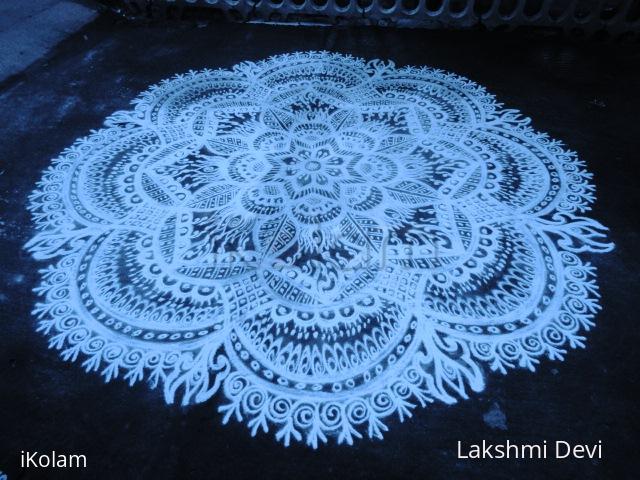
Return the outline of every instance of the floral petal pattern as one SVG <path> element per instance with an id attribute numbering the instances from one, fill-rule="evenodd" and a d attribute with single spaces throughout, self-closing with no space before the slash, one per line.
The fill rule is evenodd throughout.
<path id="1" fill-rule="evenodd" d="M 107 381 L 119 376 L 131 384 L 143 380 L 163 389 L 167 402 L 202 403 L 220 390 L 225 400 L 219 408 L 225 422 L 233 418 L 246 423 L 252 434 L 270 430 L 282 442 L 303 441 L 314 448 L 331 438 L 347 445 L 364 436 L 382 438 L 388 417 L 408 418 L 415 406 L 437 401 L 452 403 L 484 388 L 484 373 L 519 367 L 533 370 L 542 357 L 562 359 L 568 348 L 581 346 L 599 308 L 594 268 L 579 254 L 612 250 L 602 225 L 584 216 L 594 198 L 590 177 L 574 153 L 529 127 L 529 120 L 501 106 L 483 88 L 461 77 L 428 68 L 395 68 L 393 64 L 322 52 L 281 55 L 258 63 L 242 63 L 229 70 L 191 72 L 160 83 L 135 99 L 133 110 L 117 112 L 106 120 L 105 127 L 80 139 L 54 161 L 30 199 L 38 233 L 27 245 L 37 259 L 49 260 L 38 291 L 43 299 L 34 310 L 42 330 L 65 359 L 80 361 L 87 371 L 100 371 Z"/>

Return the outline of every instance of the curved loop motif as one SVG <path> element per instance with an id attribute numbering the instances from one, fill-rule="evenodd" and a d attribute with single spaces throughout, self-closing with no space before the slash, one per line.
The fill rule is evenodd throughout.
<path id="1" fill-rule="evenodd" d="M 516 111 L 502 109 L 486 91 L 472 82 L 438 70 L 407 68 L 323 52 L 280 55 L 258 63 L 242 63 L 229 70 L 190 72 L 157 84 L 134 101 L 135 109 L 113 113 L 103 128 L 79 140 L 54 161 L 31 198 L 31 208 L 39 232 L 28 246 L 37 258 L 50 260 L 38 291 L 44 297 L 35 310 L 42 330 L 66 360 L 79 360 L 87 370 L 101 371 L 107 381 L 120 376 L 132 384 L 144 379 L 163 388 L 167 401 L 204 402 L 220 389 L 226 399 L 220 408 L 225 422 L 231 417 L 246 422 L 252 433 L 273 429 L 285 444 L 298 439 L 314 447 L 331 437 L 349 444 L 363 435 L 382 437 L 387 416 L 408 417 L 413 407 L 438 400 L 450 403 L 484 387 L 482 364 L 503 372 L 512 367 L 534 368 L 541 357 L 562 358 L 567 348 L 580 346 L 598 308 L 594 268 L 577 254 L 611 250 L 600 224 L 582 216 L 594 198 L 590 178 L 575 155 L 544 135 L 534 132 Z"/>

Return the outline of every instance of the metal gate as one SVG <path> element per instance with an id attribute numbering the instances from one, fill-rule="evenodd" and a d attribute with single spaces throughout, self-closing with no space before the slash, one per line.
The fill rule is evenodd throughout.
<path id="1" fill-rule="evenodd" d="M 550 28 L 579 36 L 597 36 L 604 39 L 611 38 L 638 40 L 640 29 L 640 0 L 119 0 L 110 4 L 117 3 L 130 14 L 157 17 L 182 18 L 223 18 L 227 20 L 282 23 L 370 25 L 433 28 L 467 28 L 481 25 L 488 29 L 509 28 L 526 26 Z"/>

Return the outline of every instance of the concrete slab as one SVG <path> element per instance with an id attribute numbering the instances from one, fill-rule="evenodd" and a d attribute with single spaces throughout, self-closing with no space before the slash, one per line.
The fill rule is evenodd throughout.
<path id="1" fill-rule="evenodd" d="M 16 26 L 17 22 L 25 21 L 43 11 L 60 2 L 60 0 L 40 0 L 36 1 L 14 0 L 4 0 L 0 5 L 0 33 L 9 30 Z"/>
<path id="2" fill-rule="evenodd" d="M 0 81 L 18 73 L 43 56 L 62 40 L 92 20 L 97 16 L 97 9 L 71 1 L 49 0 L 42 0 L 33 2 L 21 0 L 8 0 L 0 6 Z"/>

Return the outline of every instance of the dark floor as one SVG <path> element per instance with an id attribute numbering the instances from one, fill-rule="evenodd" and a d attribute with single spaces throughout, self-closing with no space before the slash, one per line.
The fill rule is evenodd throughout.
<path id="1" fill-rule="evenodd" d="M 640 141 L 640 54 L 636 47 L 582 43 L 518 34 L 502 34 L 289 27 L 219 24 L 204 28 L 172 25 L 134 26 L 103 16 L 61 44 L 44 60 L 0 84 L 0 222 L 2 271 L 0 281 L 0 468 L 10 480 L 31 478 L 160 479 L 413 478 L 417 480 L 436 478 L 638 478 L 640 327 L 638 293 L 639 263 L 637 166 Z M 129 100 L 149 85 L 186 69 L 229 67 L 242 60 L 258 60 L 274 53 L 324 49 L 370 58 L 394 59 L 397 64 L 429 65 L 464 75 L 487 87 L 499 100 L 533 118 L 534 127 L 562 140 L 588 163 L 599 192 L 592 216 L 609 226 L 616 249 L 612 254 L 592 256 L 599 269 L 603 310 L 584 350 L 570 352 L 565 362 L 543 362 L 537 373 L 521 371 L 489 376 L 486 391 L 454 406 L 437 405 L 417 410 L 408 423 L 392 425 L 383 442 L 364 440 L 352 448 L 330 445 L 315 451 L 300 445 L 285 448 L 268 435 L 251 438 L 244 424 L 221 425 L 215 401 L 185 409 L 166 405 L 160 391 L 152 391 L 142 385 L 131 388 L 118 380 L 106 386 L 98 375 L 87 375 L 79 364 L 64 363 L 36 330 L 30 312 L 35 300 L 31 290 L 38 284 L 37 265 L 21 248 L 32 232 L 26 207 L 27 197 L 49 160 L 79 137 L 100 126 L 103 118 L 115 110 L 127 108 Z M 533 460 L 473 461 L 456 459 L 456 440 L 479 441 L 560 441 L 587 443 L 603 442 L 603 460 Z M 87 471 L 21 471 L 18 465 L 21 449 L 87 454 Z M 506 431 L 486 413 L 498 409 L 506 415 Z"/>

